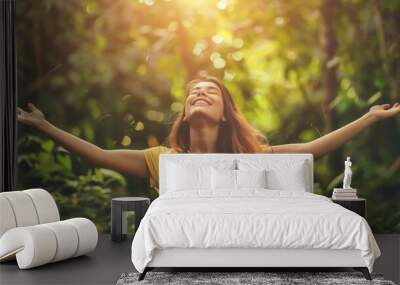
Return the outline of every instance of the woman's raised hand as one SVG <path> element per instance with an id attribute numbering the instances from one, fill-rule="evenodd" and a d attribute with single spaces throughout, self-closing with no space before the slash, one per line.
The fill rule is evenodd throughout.
<path id="1" fill-rule="evenodd" d="M 64 148 L 88 161 L 97 167 L 101 167 L 123 172 L 137 176 L 145 177 L 149 176 L 143 150 L 129 150 L 125 149 L 119 150 L 105 150 L 91 143 L 58 128 L 46 120 L 43 113 L 31 103 L 28 103 L 29 112 L 25 111 L 20 108 L 17 109 L 17 120 L 22 123 L 37 129 L 64 147 Z"/>
<path id="2" fill-rule="evenodd" d="M 400 115 L 400 105 L 397 101 L 393 106 L 390 106 L 390 104 L 375 105 L 371 107 L 368 113 L 372 116 L 373 116 L 375 120 L 379 120 L 388 118 L 393 116 Z"/>
<path id="3" fill-rule="evenodd" d="M 24 110 L 18 107 L 17 110 L 17 120 L 22 123 L 29 126 L 37 128 L 41 126 L 46 120 L 44 114 L 37 108 L 31 103 L 28 103 L 28 107 L 31 112 L 24 111 Z"/>

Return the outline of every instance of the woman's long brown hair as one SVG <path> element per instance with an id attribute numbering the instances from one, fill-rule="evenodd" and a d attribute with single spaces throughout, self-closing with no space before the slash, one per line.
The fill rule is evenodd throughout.
<path id="1" fill-rule="evenodd" d="M 224 115 L 227 121 L 222 121 L 219 130 L 216 149 L 218 153 L 257 153 L 264 152 L 268 146 L 268 140 L 260 131 L 251 126 L 237 108 L 229 91 L 220 80 L 212 76 L 204 75 L 191 80 L 186 87 L 186 98 L 191 88 L 196 84 L 200 82 L 207 81 L 215 83 L 220 89 L 222 94 L 224 106 Z M 190 131 L 189 124 L 183 120 L 185 112 L 185 108 L 178 116 L 174 122 L 167 140 L 168 146 L 174 149 L 178 152 L 187 152 L 190 148 Z"/>

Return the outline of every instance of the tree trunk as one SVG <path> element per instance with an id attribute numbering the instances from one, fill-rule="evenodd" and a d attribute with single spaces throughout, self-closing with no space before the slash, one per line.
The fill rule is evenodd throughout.
<path id="1" fill-rule="evenodd" d="M 324 128 L 325 134 L 330 132 L 335 129 L 338 124 L 337 119 L 338 119 L 334 110 L 330 106 L 331 103 L 337 95 L 337 65 L 333 60 L 335 56 L 337 48 L 337 44 L 334 29 L 334 23 L 335 13 L 337 9 L 337 0 L 322 0 L 320 8 L 321 21 L 320 26 L 320 41 L 321 63 L 322 90 L 323 96 L 323 101 L 322 106 L 324 118 Z M 343 156 L 341 148 L 340 148 L 335 151 L 330 153 L 327 157 L 325 162 L 329 164 L 329 169 L 332 171 L 331 176 L 332 176 L 339 171 L 343 170 L 342 160 Z"/>
<path id="2" fill-rule="evenodd" d="M 320 36 L 321 65 L 322 87 L 324 99 L 323 100 L 323 111 L 325 123 L 325 132 L 330 132 L 333 128 L 334 111 L 329 106 L 332 101 L 336 96 L 337 88 L 336 63 L 335 65 L 332 61 L 335 56 L 337 45 L 333 27 L 334 11 L 336 0 L 323 0 L 321 4 L 320 11 L 321 15 Z"/>

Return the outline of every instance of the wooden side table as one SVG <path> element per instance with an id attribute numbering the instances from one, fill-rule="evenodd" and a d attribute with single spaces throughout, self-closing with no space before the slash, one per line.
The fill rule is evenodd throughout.
<path id="1" fill-rule="evenodd" d="M 126 239 L 127 235 L 127 227 L 128 229 L 127 221 L 127 217 L 126 212 L 133 211 L 135 212 L 135 231 L 138 229 L 140 222 L 144 216 L 150 204 L 150 199 L 143 197 L 121 197 L 117 198 L 113 198 L 111 202 L 111 237 L 112 241 L 122 241 Z"/>
<path id="2" fill-rule="evenodd" d="M 350 210 L 365 218 L 367 217 L 366 214 L 366 199 L 362 198 L 358 198 L 356 199 L 352 199 L 344 200 L 346 199 L 341 200 L 337 199 L 331 199 L 333 202 L 338 204 L 344 207 L 345 208 Z"/>

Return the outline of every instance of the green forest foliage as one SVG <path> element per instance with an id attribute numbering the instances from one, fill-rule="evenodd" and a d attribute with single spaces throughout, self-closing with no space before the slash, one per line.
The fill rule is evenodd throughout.
<path id="1" fill-rule="evenodd" d="M 399 102 L 400 45 L 399 26 L 400 1 L 390 0 L 260 1 L 216 0 L 19 0 L 17 4 L 17 32 L 19 91 L 19 106 L 25 108 L 27 101 L 36 104 L 54 125 L 106 149 L 142 149 L 164 143 L 176 114 L 182 109 L 185 83 L 192 75 L 205 71 L 222 79 L 233 95 L 238 106 L 248 120 L 265 134 L 272 145 L 311 141 L 362 116 L 372 105 Z M 98 169 L 58 146 L 40 134 L 19 124 L 19 168 L 18 189 L 41 187 L 51 192 L 59 205 L 62 218 L 81 216 L 94 220 L 100 231 L 109 232 L 110 197 L 127 195 L 157 197 L 146 179 L 124 176 L 106 169 Z M 398 117 L 377 123 L 336 151 L 315 161 L 315 193 L 330 196 L 334 187 L 341 187 L 345 157 L 351 155 L 353 162 L 353 187 L 358 189 L 359 195 L 368 199 L 368 220 L 375 233 L 400 233 L 400 121 Z M 333 86 L 328 87 L 322 83 L 328 72 L 335 78 Z M 328 47 L 334 52 L 323 61 Z M 330 87 L 335 97 L 327 97 Z M 332 118 L 331 127 L 327 122 L 328 117 Z"/>

